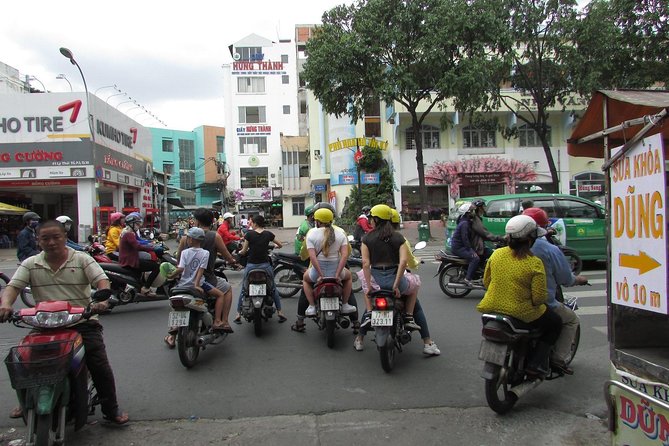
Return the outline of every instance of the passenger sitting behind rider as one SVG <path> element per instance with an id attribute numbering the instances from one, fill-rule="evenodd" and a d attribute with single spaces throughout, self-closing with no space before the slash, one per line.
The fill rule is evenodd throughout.
<path id="1" fill-rule="evenodd" d="M 133 212 L 126 217 L 126 228 L 122 230 L 119 251 L 119 262 L 121 266 L 143 272 L 147 271 L 151 272 L 145 284 L 142 288 L 140 292 L 148 297 L 157 297 L 156 292 L 156 288 L 151 286 L 159 274 L 159 265 L 157 261 L 146 259 L 141 259 L 139 252 L 142 251 L 149 252 L 153 251 L 158 255 L 162 255 L 163 250 L 159 247 L 154 247 L 148 244 L 141 244 L 138 240 L 136 233 L 142 225 L 143 219 L 139 213 Z"/>
<path id="2" fill-rule="evenodd" d="M 314 216 L 316 227 L 308 232 L 305 243 L 309 254 L 311 265 L 304 274 L 303 278 L 304 292 L 309 305 L 305 312 L 305 316 L 316 316 L 316 311 L 313 284 L 326 277 L 337 277 L 343 282 L 342 309 L 343 314 L 355 313 L 356 307 L 348 303 L 352 289 L 352 279 L 350 271 L 345 268 L 349 252 L 348 240 L 343 229 L 333 226 L 334 214 L 328 208 L 322 208 L 315 211 Z"/>
<path id="3" fill-rule="evenodd" d="M 212 328 L 215 330 L 221 330 L 228 333 L 233 332 L 228 322 L 222 318 L 225 294 L 214 285 L 205 281 L 204 274 L 209 261 L 209 251 L 202 249 L 201 244 L 205 239 L 205 234 L 204 230 L 198 227 L 191 227 L 187 233 L 187 242 L 191 248 L 186 249 L 181 252 L 178 267 L 168 278 L 172 279 L 181 274 L 177 287 L 193 287 L 202 292 L 216 299 L 215 308 L 215 319 Z"/>
<path id="4" fill-rule="evenodd" d="M 546 375 L 549 371 L 548 363 L 550 351 L 561 333 L 562 323 L 560 317 L 546 306 L 547 294 L 546 274 L 541 259 L 532 254 L 531 249 L 537 237 L 545 235 L 546 231 L 538 227 L 533 219 L 524 215 L 512 217 L 506 224 L 506 230 L 508 246 L 495 250 L 487 263 L 484 274 L 484 286 L 488 289 L 476 309 L 482 313 L 495 312 L 505 314 L 525 322 L 533 328 L 541 328 L 543 332 L 528 362 L 526 371 L 538 375 Z"/>
<path id="5" fill-rule="evenodd" d="M 381 289 L 392 290 L 396 298 L 406 295 L 405 304 L 405 328 L 419 331 L 421 327 L 414 322 L 413 313 L 417 297 L 417 289 L 410 292 L 408 279 L 404 275 L 410 256 L 410 250 L 405 239 L 400 233 L 395 231 L 391 224 L 392 210 L 388 205 L 380 204 L 373 207 L 370 212 L 370 220 L 373 230 L 362 238 L 361 250 L 365 282 L 371 284 L 372 276 Z M 372 306 L 370 297 L 366 293 L 365 298 L 367 311 L 363 317 L 361 326 L 367 325 L 370 321 Z"/>

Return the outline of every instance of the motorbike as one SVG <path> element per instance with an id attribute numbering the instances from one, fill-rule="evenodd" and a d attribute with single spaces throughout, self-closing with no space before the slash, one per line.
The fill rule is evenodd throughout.
<path id="1" fill-rule="evenodd" d="M 273 252 L 271 256 L 274 270 L 274 278 L 277 289 L 281 298 L 289 298 L 297 295 L 302 288 L 302 282 L 303 276 L 309 265 L 309 260 L 302 260 L 299 255 L 277 252 Z M 358 276 L 357 272 L 362 270 L 362 259 L 359 257 L 348 256 L 346 267 L 351 271 L 353 283 L 352 292 L 357 293 L 362 290 L 362 284 Z"/>
<path id="2" fill-rule="evenodd" d="M 88 236 L 89 244 L 84 246 L 84 251 L 88 253 L 92 257 L 99 263 L 113 263 L 113 260 L 108 257 L 106 253 L 105 247 L 96 238 L 92 236 Z"/>
<path id="3" fill-rule="evenodd" d="M 352 323 L 351 318 L 352 314 L 343 314 L 341 309 L 342 303 L 342 289 L 341 282 L 335 277 L 325 277 L 315 284 L 314 291 L 316 311 L 316 315 L 310 318 L 318 325 L 319 330 L 326 330 L 326 343 L 329 348 L 334 348 L 335 330 L 338 328 L 347 329 Z"/>
<path id="4" fill-rule="evenodd" d="M 31 308 L 35 306 L 35 302 L 31 292 L 30 287 L 27 287 L 20 291 L 20 297 L 25 306 Z M 4 289 L 10 281 L 10 277 L 4 273 L 0 272 L 0 294 Z"/>
<path id="5" fill-rule="evenodd" d="M 566 373 L 563 368 L 551 366 L 550 373 L 544 378 L 526 374 L 525 368 L 538 339 L 542 334 L 541 330 L 532 328 L 519 320 L 503 314 L 491 313 L 482 314 L 483 327 L 482 332 L 483 338 L 479 353 L 479 358 L 484 364 L 481 376 L 485 381 L 485 394 L 487 402 L 490 408 L 497 413 L 504 414 L 511 410 L 519 398 L 539 385 L 545 380 L 551 380 L 563 377 Z M 566 364 L 571 363 L 576 353 L 580 340 L 580 326 L 571 345 L 571 352 Z M 577 297 L 570 297 L 563 302 L 574 311 L 578 310 Z"/>
<path id="6" fill-rule="evenodd" d="M 71 326 L 93 315 L 90 307 L 72 306 L 68 301 L 48 301 L 38 303 L 35 308 L 22 309 L 10 315 L 10 321 L 17 327 L 33 329 L 17 346 L 11 348 L 5 360 L 11 384 L 16 391 L 27 427 L 27 445 L 64 444 L 66 423 L 73 421 L 75 431 L 85 426 L 88 415 L 95 414 L 95 407 L 100 403 L 84 360 L 85 351 L 81 335 Z M 93 296 L 93 302 L 101 302 L 110 298 L 111 290 L 97 290 Z"/>
<path id="7" fill-rule="evenodd" d="M 380 355 L 381 365 L 384 371 L 388 373 L 392 371 L 395 365 L 395 358 L 396 352 L 402 352 L 403 346 L 411 341 L 411 332 L 405 329 L 404 312 L 404 301 L 401 299 L 396 299 L 392 290 L 384 289 L 369 292 L 372 303 L 371 326 L 375 333 L 375 342 Z"/>
<path id="8" fill-rule="evenodd" d="M 276 311 L 272 294 L 272 284 L 273 278 L 268 276 L 267 272 L 263 269 L 259 268 L 249 270 L 242 300 L 242 309 L 241 314 L 247 322 L 252 322 L 254 326 L 254 332 L 256 336 L 260 336 L 262 332 L 262 327 L 263 321 L 268 321 Z"/>
<path id="9" fill-rule="evenodd" d="M 158 297 L 154 298 L 143 296 L 140 291 L 150 273 L 139 271 L 124 267 L 117 263 L 99 263 L 111 282 L 111 288 L 120 305 L 150 301 L 165 300 L 169 298 L 169 289 L 175 285 L 176 280 L 167 280 L 163 282 L 164 277 L 159 275 L 154 285 L 159 284 L 157 293 Z M 163 248 L 163 254 L 156 260 L 161 263 L 166 262 L 177 265 L 176 259 L 168 251 L 163 243 L 157 244 Z M 154 257 L 156 253 L 151 253 Z"/>
<path id="10" fill-rule="evenodd" d="M 172 310 L 169 314 L 168 326 L 177 329 L 176 338 L 176 344 L 180 361 L 185 367 L 190 369 L 194 366 L 201 350 L 205 350 L 206 346 L 219 344 L 227 337 L 227 333 L 217 330 L 213 330 L 215 299 L 210 297 L 194 288 L 188 287 L 176 287 L 171 290 L 169 299 Z"/>

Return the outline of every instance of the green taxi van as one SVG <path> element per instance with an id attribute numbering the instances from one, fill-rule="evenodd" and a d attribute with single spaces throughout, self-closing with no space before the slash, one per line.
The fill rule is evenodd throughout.
<path id="1" fill-rule="evenodd" d="M 446 232 L 446 246 L 450 247 L 450 238 L 456 227 L 457 209 L 461 204 L 479 199 L 485 200 L 486 208 L 483 220 L 485 227 L 492 233 L 498 235 L 504 235 L 506 222 L 512 217 L 522 212 L 524 202 L 533 201 L 533 206 L 544 209 L 558 231 L 558 238 L 565 244 L 576 251 L 582 260 L 606 260 L 607 256 L 606 226 L 605 211 L 603 207 L 589 200 L 571 195 L 559 194 L 528 193 L 524 194 L 497 195 L 462 198 L 456 203 L 456 207 L 449 215 Z"/>

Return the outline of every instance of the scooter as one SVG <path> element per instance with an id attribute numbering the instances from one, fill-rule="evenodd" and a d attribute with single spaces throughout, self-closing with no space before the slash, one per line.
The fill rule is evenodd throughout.
<path id="1" fill-rule="evenodd" d="M 353 314 L 343 314 L 341 309 L 342 303 L 342 289 L 341 282 L 335 277 L 325 277 L 315 284 L 314 293 L 315 299 L 316 315 L 311 318 L 318 325 L 319 329 L 326 331 L 326 343 L 329 348 L 334 348 L 335 330 L 338 328 L 346 329 L 351 326 Z M 352 293 L 350 300 L 355 303 L 355 299 Z"/>
<path id="2" fill-rule="evenodd" d="M 482 331 L 483 339 L 479 353 L 479 358 L 484 364 L 481 376 L 485 381 L 485 394 L 488 405 L 494 411 L 500 414 L 505 414 L 511 410 L 519 398 L 545 381 L 563 377 L 566 373 L 563 368 L 551 366 L 550 372 L 545 378 L 527 374 L 525 368 L 542 332 L 531 327 L 519 320 L 503 314 L 493 313 L 482 314 L 483 327 Z M 570 356 L 566 362 L 567 366 L 572 361 L 577 351 L 580 339 L 580 328 L 572 343 Z M 576 312 L 578 308 L 577 297 L 572 297 L 565 300 L 564 304 Z"/>
<path id="3" fill-rule="evenodd" d="M 441 262 L 435 276 L 439 276 L 439 284 L 442 291 L 451 298 L 462 298 L 466 296 L 473 290 L 484 290 L 482 280 L 485 264 L 479 265 L 472 278 L 472 286 L 464 283 L 469 263 L 467 260 L 441 250 L 435 257 L 437 261 Z"/>
<path id="4" fill-rule="evenodd" d="M 35 308 L 22 309 L 9 316 L 15 326 L 33 329 L 17 346 L 11 348 L 5 360 L 11 384 L 16 391 L 28 431 L 26 444 L 30 446 L 37 445 L 64 444 L 66 424 L 73 420 L 75 432 L 84 426 L 88 416 L 94 414 L 96 405 L 100 404 L 84 360 L 85 351 L 81 335 L 72 326 L 91 317 L 93 313 L 90 308 L 73 306 L 67 301 L 39 302 Z M 93 302 L 101 302 L 110 298 L 111 290 L 97 290 L 93 296 Z"/>
<path id="5" fill-rule="evenodd" d="M 260 336 L 262 332 L 262 327 L 263 321 L 267 322 L 276 311 L 272 294 L 272 284 L 273 278 L 269 276 L 265 270 L 260 268 L 256 268 L 249 271 L 247 275 L 247 279 L 242 300 L 242 309 L 241 314 L 245 320 L 253 323 L 255 335 Z"/>
<path id="6" fill-rule="evenodd" d="M 402 352 L 402 346 L 411 341 L 411 332 L 405 329 L 404 310 L 404 301 L 401 299 L 396 299 L 392 290 L 384 289 L 369 292 L 372 303 L 371 326 L 375 333 L 375 341 L 380 357 L 381 365 L 384 371 L 388 373 L 392 371 L 395 365 L 395 356 L 396 352 Z"/>
<path id="7" fill-rule="evenodd" d="M 172 289 L 169 299 L 172 310 L 169 314 L 168 327 L 177 328 L 176 343 L 180 361 L 187 368 L 192 368 L 195 364 L 201 350 L 205 349 L 207 345 L 215 345 L 220 343 L 227 337 L 227 333 L 217 330 L 213 330 L 215 299 L 208 296 L 191 287 L 177 287 Z"/>

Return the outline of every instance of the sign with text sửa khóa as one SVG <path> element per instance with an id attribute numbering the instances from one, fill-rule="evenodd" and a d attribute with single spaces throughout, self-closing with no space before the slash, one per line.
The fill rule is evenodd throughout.
<path id="1" fill-rule="evenodd" d="M 361 184 L 379 184 L 380 180 L 380 174 L 378 173 L 361 173 Z"/>

